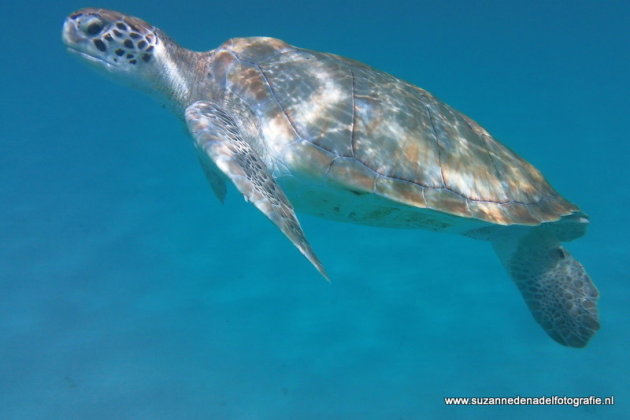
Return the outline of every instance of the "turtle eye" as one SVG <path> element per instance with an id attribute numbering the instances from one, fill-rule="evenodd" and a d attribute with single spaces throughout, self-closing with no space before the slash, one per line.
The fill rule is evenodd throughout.
<path id="1" fill-rule="evenodd" d="M 81 22 L 81 29 L 87 34 L 91 36 L 95 36 L 102 32 L 105 26 L 105 22 L 97 16 L 89 16 L 85 21 Z"/>
<path id="2" fill-rule="evenodd" d="M 102 31 L 103 27 L 100 22 L 96 22 L 91 24 L 87 27 L 87 33 L 91 35 L 96 35 Z"/>

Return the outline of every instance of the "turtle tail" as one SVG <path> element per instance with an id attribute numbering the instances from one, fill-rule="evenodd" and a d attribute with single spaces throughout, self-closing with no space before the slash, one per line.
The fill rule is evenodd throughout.
<path id="1" fill-rule="evenodd" d="M 600 327 L 597 306 L 599 293 L 583 266 L 564 249 L 555 235 L 543 229 L 520 230 L 516 229 L 494 236 L 491 241 L 496 252 L 519 289 L 535 319 L 552 338 L 561 344 L 572 347 L 584 347 Z"/>

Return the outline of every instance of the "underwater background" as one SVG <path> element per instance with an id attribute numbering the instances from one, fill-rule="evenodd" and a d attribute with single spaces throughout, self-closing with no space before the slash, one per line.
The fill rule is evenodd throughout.
<path id="1" fill-rule="evenodd" d="M 40 1 L 0 3 L 0 30 L 2 35 L 0 141 L 0 419 L 531 419 L 630 419 L 629 227 L 630 3 L 626 1 L 327 1 L 321 2 L 263 1 Z M 271 223 L 231 189 L 223 206 L 208 187 L 182 122 L 141 93 L 110 82 L 67 54 L 59 38 L 63 21 L 70 12 L 86 6 L 116 9 L 149 21 L 192 50 L 212 49 L 230 37 L 263 35 L 276 37 L 298 46 L 352 57 L 423 87 L 486 127 L 493 135 L 541 169 L 553 186 L 592 217 L 588 234 L 567 247 L 584 264 L 600 291 L 601 330 L 584 350 L 559 346 L 535 323 L 518 292 L 487 243 L 419 230 L 394 230 L 343 224 L 299 214 L 306 235 L 333 279 L 327 284 Z M 444 397 L 615 396 L 615 406 L 445 406 Z"/>

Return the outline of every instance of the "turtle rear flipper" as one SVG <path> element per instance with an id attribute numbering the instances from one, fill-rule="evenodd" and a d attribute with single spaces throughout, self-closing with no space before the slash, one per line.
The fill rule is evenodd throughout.
<path id="1" fill-rule="evenodd" d="M 197 101 L 186 109 L 186 121 L 202 160 L 209 158 L 219 170 L 231 180 L 240 192 L 273 222 L 314 266 L 328 280 L 325 270 L 306 239 L 292 207 L 282 190 L 270 174 L 265 164 L 249 143 L 243 139 L 239 127 L 230 115 L 214 103 L 206 101 Z M 220 200 L 222 195 L 215 190 Z"/>
<path id="2" fill-rule="evenodd" d="M 600 327 L 597 306 L 599 293 L 583 266 L 562 246 L 555 236 L 543 229 L 521 230 L 517 227 L 502 232 L 493 238 L 492 243 L 497 254 L 517 285 L 535 319 L 553 339 L 564 345 L 572 347 L 584 347 Z"/>

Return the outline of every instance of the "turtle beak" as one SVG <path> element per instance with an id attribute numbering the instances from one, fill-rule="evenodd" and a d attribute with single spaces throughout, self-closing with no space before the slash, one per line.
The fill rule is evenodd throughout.
<path id="1" fill-rule="evenodd" d="M 87 41 L 79 28 L 79 25 L 76 19 L 82 15 L 76 13 L 66 18 L 66 20 L 63 24 L 63 29 L 61 32 L 61 39 L 67 48 L 76 49 L 78 45 Z"/>
<path id="2" fill-rule="evenodd" d="M 73 14 L 64 21 L 62 32 L 62 41 L 68 50 L 73 53 L 85 54 L 88 49 L 87 46 L 89 40 L 80 29 L 77 21 Z"/>
<path id="3" fill-rule="evenodd" d="M 79 42 L 80 40 L 78 36 L 78 30 L 76 22 L 69 16 L 65 21 L 63 26 L 62 33 L 62 40 L 66 47 L 71 48 Z"/>

